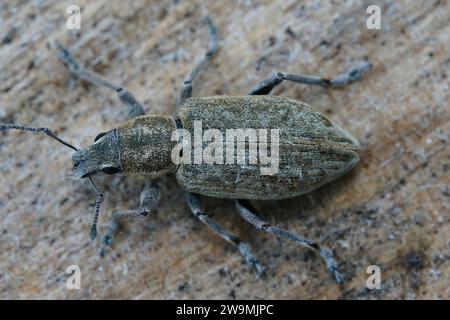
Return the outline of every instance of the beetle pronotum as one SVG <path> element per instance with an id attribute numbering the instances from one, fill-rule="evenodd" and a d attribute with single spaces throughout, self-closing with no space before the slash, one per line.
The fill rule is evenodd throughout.
<path id="1" fill-rule="evenodd" d="M 257 228 L 294 241 L 301 245 L 318 251 L 324 260 L 330 273 L 341 283 L 342 278 L 331 250 L 324 247 L 313 241 L 267 223 L 250 204 L 247 200 L 268 200 L 289 198 L 309 192 L 341 176 L 353 168 L 358 161 L 358 142 L 348 133 L 327 119 L 324 115 L 302 102 L 268 95 L 272 89 L 284 80 L 325 87 L 341 87 L 359 79 L 372 67 L 369 61 L 331 80 L 321 77 L 296 75 L 278 72 L 257 84 L 246 96 L 218 96 L 198 98 L 191 97 L 192 83 L 203 67 L 210 61 L 217 50 L 217 32 L 210 19 L 206 18 L 211 39 L 209 49 L 205 55 L 183 81 L 177 104 L 177 115 L 173 117 L 145 115 L 142 105 L 123 87 L 105 80 L 95 73 L 85 70 L 74 58 L 68 50 L 58 43 L 59 56 L 73 74 L 88 82 L 106 87 L 115 91 L 124 105 L 128 107 L 131 120 L 108 132 L 99 134 L 92 145 L 82 149 L 78 149 L 59 138 L 50 129 L 11 124 L 0 124 L 0 130 L 13 129 L 44 133 L 75 150 L 73 156 L 73 175 L 79 178 L 88 178 L 94 187 L 97 197 L 91 232 L 92 240 L 97 236 L 97 221 L 103 194 L 92 178 L 97 172 L 145 177 L 146 183 L 140 197 L 139 209 L 114 213 L 107 232 L 101 242 L 101 255 L 107 246 L 111 246 L 120 219 L 145 215 L 154 211 L 160 197 L 159 187 L 154 180 L 163 175 L 174 173 L 179 184 L 186 190 L 188 206 L 194 215 L 220 236 L 238 247 L 248 264 L 254 267 L 259 274 L 264 274 L 265 269 L 252 252 L 250 246 L 212 220 L 203 208 L 199 195 L 233 199 L 240 215 Z M 223 132 L 228 129 L 253 128 L 260 130 L 277 129 L 279 134 L 278 172 L 262 176 L 259 166 L 239 163 L 230 164 L 220 163 L 173 163 L 171 156 L 177 142 L 173 138 L 173 132 L 181 132 L 193 134 L 195 124 L 199 120 L 207 128 L 215 128 Z M 249 154 L 244 151 L 245 160 L 249 160 Z M 178 137 L 183 142 L 183 133 Z"/>

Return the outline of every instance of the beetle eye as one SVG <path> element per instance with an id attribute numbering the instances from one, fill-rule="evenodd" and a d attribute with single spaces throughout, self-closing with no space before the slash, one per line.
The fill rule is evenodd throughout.
<path id="1" fill-rule="evenodd" d="M 109 132 L 104 132 L 99 134 L 95 137 L 94 142 L 95 142 L 99 140 L 101 138 Z"/>
<path id="2" fill-rule="evenodd" d="M 110 175 L 115 174 L 120 172 L 122 171 L 118 168 L 114 167 L 104 167 L 106 168 L 102 168 L 101 171 L 106 174 Z"/>

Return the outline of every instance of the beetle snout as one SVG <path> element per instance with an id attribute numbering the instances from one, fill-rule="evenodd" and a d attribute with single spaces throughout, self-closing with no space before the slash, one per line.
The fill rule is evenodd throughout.
<path id="1" fill-rule="evenodd" d="M 122 172 L 122 167 L 120 154 L 117 141 L 117 137 L 114 130 L 111 132 L 103 135 L 99 138 L 91 145 L 83 149 L 78 150 L 72 154 L 73 168 L 73 175 L 78 178 L 83 178 L 95 173 L 100 172 L 107 174 L 113 174 Z"/>
<path id="2" fill-rule="evenodd" d="M 101 170 L 102 163 L 102 159 L 101 154 L 99 157 L 97 150 L 91 146 L 90 146 L 85 149 L 78 150 L 72 155 L 73 167 L 73 175 L 78 178 L 84 178 L 91 174 L 94 174 Z"/>

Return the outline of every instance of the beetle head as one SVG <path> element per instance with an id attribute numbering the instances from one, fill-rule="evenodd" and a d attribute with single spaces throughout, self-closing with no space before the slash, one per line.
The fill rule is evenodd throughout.
<path id="1" fill-rule="evenodd" d="M 109 132 L 100 134 L 95 139 L 94 143 L 86 148 L 77 150 L 72 156 L 73 166 L 73 175 L 79 178 L 83 178 L 95 173 L 100 172 L 107 174 L 113 174 L 122 172 L 122 167 L 117 133 L 116 129 Z"/>

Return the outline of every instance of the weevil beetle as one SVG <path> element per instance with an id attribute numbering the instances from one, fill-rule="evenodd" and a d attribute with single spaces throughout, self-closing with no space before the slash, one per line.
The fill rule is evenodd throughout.
<path id="1" fill-rule="evenodd" d="M 72 155 L 74 177 L 89 179 L 97 192 L 97 197 L 90 238 L 95 239 L 97 232 L 96 226 L 103 194 L 92 178 L 95 173 L 118 174 L 145 177 L 146 183 L 140 197 L 139 209 L 114 213 L 107 232 L 101 241 L 101 255 L 107 246 L 111 246 L 120 219 L 145 215 L 154 211 L 160 198 L 160 191 L 155 179 L 172 172 L 181 186 L 186 190 L 188 206 L 194 215 L 220 236 L 235 245 L 248 263 L 263 275 L 265 270 L 253 253 L 250 246 L 212 220 L 203 208 L 199 195 L 233 199 L 240 215 L 257 228 L 294 241 L 301 245 L 318 251 L 326 263 L 328 269 L 338 283 L 343 280 L 331 251 L 315 242 L 265 222 L 247 200 L 268 200 L 290 198 L 309 192 L 341 176 L 353 168 L 358 161 L 358 142 L 348 133 L 332 122 L 324 115 L 303 102 L 267 95 L 284 80 L 328 88 L 344 86 L 361 78 L 371 67 L 371 62 L 366 62 L 348 72 L 331 79 L 313 76 L 306 76 L 277 72 L 259 83 L 246 96 L 233 96 L 191 97 L 193 81 L 206 64 L 212 59 L 217 50 L 217 32 L 210 19 L 206 17 L 210 38 L 209 50 L 183 81 L 177 104 L 177 115 L 173 117 L 145 115 L 142 105 L 126 89 L 84 69 L 66 48 L 56 42 L 60 58 L 67 66 L 71 73 L 88 82 L 106 87 L 115 91 L 123 104 L 129 108 L 130 120 L 108 132 L 99 134 L 92 145 L 82 149 L 78 149 L 59 138 L 49 129 L 12 124 L 0 124 L 0 130 L 14 129 L 45 133 L 76 151 Z M 204 127 L 215 128 L 221 131 L 240 128 L 279 129 L 279 170 L 275 174 L 261 175 L 258 166 L 245 164 L 173 163 L 172 154 L 175 146 L 186 137 L 181 134 L 178 142 L 173 139 L 173 132 L 195 133 L 195 121 L 201 121 Z M 244 159 L 249 160 L 249 152 Z"/>

